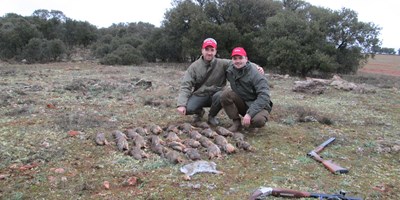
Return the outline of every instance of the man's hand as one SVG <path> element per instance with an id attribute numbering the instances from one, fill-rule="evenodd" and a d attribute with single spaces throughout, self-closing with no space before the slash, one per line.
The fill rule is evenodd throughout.
<path id="1" fill-rule="evenodd" d="M 248 127 L 250 125 L 251 121 L 251 116 L 248 114 L 246 114 L 242 119 L 242 125 L 246 127 Z"/>
<path id="2" fill-rule="evenodd" d="M 177 110 L 181 115 L 185 115 L 186 113 L 186 107 L 184 106 L 179 106 L 177 109 Z"/>
<path id="3" fill-rule="evenodd" d="M 264 69 L 258 65 L 257 66 L 257 70 L 258 70 L 260 74 L 264 74 Z"/>

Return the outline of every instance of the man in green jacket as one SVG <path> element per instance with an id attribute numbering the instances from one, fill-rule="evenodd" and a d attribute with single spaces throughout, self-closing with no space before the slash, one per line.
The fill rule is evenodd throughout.
<path id="1" fill-rule="evenodd" d="M 208 123 L 212 125 L 218 125 L 219 123 L 216 116 L 222 108 L 220 101 L 220 96 L 221 92 L 226 85 L 226 70 L 232 61 L 228 59 L 215 58 L 217 51 L 217 42 L 212 38 L 208 38 L 203 41 L 203 43 L 201 51 L 202 55 L 199 59 L 192 63 L 187 70 L 182 80 L 177 102 L 177 111 L 183 115 L 194 115 L 193 122 L 200 122 L 205 112 L 204 107 L 210 107 L 208 119 Z M 254 64 L 251 65 L 257 66 L 253 69 L 258 69 L 259 73 L 264 73 L 262 68 Z"/>
<path id="2" fill-rule="evenodd" d="M 270 101 L 269 88 L 268 82 L 265 76 L 261 74 L 249 64 L 246 51 L 241 46 L 233 49 L 231 56 L 233 62 L 227 70 L 227 79 L 230 83 L 231 89 L 227 89 L 222 92 L 220 100 L 221 104 L 229 118 L 233 120 L 233 125 L 227 129 L 233 132 L 238 131 L 242 126 L 263 127 L 268 120 L 268 115 L 271 111 L 272 107 L 272 102 Z M 243 116 L 242 121 L 239 115 Z"/>

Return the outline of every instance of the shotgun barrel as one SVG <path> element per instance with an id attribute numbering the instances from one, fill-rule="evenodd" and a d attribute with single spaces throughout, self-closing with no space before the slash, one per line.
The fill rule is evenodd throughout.
<path id="1" fill-rule="evenodd" d="M 324 142 L 312 151 L 316 152 L 314 153 L 318 153 L 321 152 L 324 148 L 335 140 L 335 139 L 336 138 L 332 137 L 330 138 Z"/>

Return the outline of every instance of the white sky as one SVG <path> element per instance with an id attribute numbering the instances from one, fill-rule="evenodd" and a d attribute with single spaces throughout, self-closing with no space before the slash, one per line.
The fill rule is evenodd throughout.
<path id="1" fill-rule="evenodd" d="M 125 22 L 147 22 L 159 27 L 166 11 L 172 7 L 170 0 L 79 0 L 81 1 L 73 0 L 0 0 L 0 16 L 4 16 L 7 13 L 15 13 L 24 16 L 30 16 L 36 9 L 58 10 L 63 12 L 67 17 L 81 21 L 87 21 L 99 28 L 108 27 L 114 23 Z M 309 0 L 305 0 L 313 5 L 325 7 L 334 10 L 338 10 L 344 7 L 349 8 L 357 12 L 359 20 L 363 22 L 371 22 L 382 28 L 379 38 L 382 40 L 382 47 L 395 48 L 396 52 L 400 47 L 400 30 L 398 20 L 400 17 L 399 11 L 400 7 L 400 0 Z"/>

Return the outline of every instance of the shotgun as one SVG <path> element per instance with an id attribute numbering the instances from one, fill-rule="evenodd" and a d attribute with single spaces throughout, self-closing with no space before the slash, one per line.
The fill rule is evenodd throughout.
<path id="1" fill-rule="evenodd" d="M 320 156 L 317 154 L 320 152 L 329 144 L 333 142 L 335 139 L 336 138 L 332 137 L 330 138 L 316 148 L 308 153 L 307 155 L 320 162 L 330 171 L 335 174 L 340 173 L 348 173 L 348 169 L 342 167 L 338 165 L 331 160 L 325 160 Z"/>
<path id="2" fill-rule="evenodd" d="M 278 197 L 299 198 L 315 198 L 333 200 L 362 200 L 362 198 L 354 197 L 349 197 L 345 196 L 345 192 L 341 191 L 337 194 L 332 194 L 314 193 L 299 191 L 288 189 L 279 188 L 263 187 L 258 188 L 260 189 L 255 190 L 252 194 L 249 199 L 250 200 L 262 199 L 262 198 L 270 195 L 273 196 Z"/>

